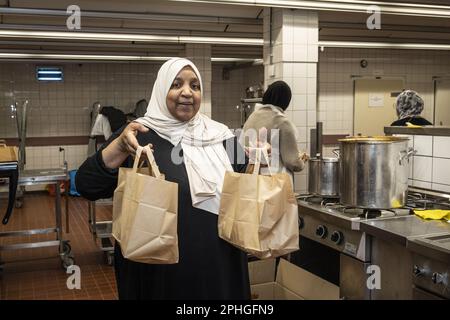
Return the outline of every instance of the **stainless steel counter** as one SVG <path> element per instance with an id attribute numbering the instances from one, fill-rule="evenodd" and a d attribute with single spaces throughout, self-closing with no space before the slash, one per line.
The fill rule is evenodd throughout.
<path id="1" fill-rule="evenodd" d="M 407 246 L 409 250 L 421 255 L 434 259 L 438 260 L 450 266 L 450 233 L 444 233 L 446 234 L 428 236 L 413 238 L 408 240 Z"/>
<path id="2" fill-rule="evenodd" d="M 384 128 L 384 133 L 388 135 L 396 134 L 415 135 L 420 135 L 441 136 L 450 136 L 450 127 L 440 126 L 427 126 L 415 128 L 416 127 L 396 126 L 389 126 Z"/>
<path id="3" fill-rule="evenodd" d="M 368 234 L 386 241 L 394 241 L 406 247 L 408 239 L 425 236 L 430 236 L 450 233 L 450 223 L 438 220 L 425 220 L 414 215 L 410 215 L 408 216 L 393 217 L 388 219 L 363 221 L 361 222 L 360 229 Z"/>
<path id="4" fill-rule="evenodd" d="M 68 180 L 67 171 L 62 168 L 54 168 L 50 169 L 46 169 L 28 170 L 21 171 L 19 177 L 19 185 L 30 185 L 39 184 L 54 183 L 58 181 L 64 181 Z"/>
<path id="5" fill-rule="evenodd" d="M 299 210 L 315 215 L 319 217 L 326 222 L 328 222 L 340 227 L 345 228 L 352 230 L 358 230 L 360 218 L 349 215 L 345 215 L 339 212 L 337 212 L 330 207 L 323 206 L 319 204 L 311 203 L 302 200 L 298 200 Z"/>

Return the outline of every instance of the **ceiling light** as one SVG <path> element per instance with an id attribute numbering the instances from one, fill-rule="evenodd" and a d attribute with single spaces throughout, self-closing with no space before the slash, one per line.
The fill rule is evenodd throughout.
<path id="1" fill-rule="evenodd" d="M 450 44 L 442 44 L 410 43 L 406 43 L 372 42 L 358 42 L 336 41 L 319 41 L 319 46 L 327 47 L 342 48 L 357 48 L 380 49 L 391 49 L 428 50 L 450 50 Z"/>
<path id="2" fill-rule="evenodd" d="M 70 32 L 48 31 L 38 31 L 28 30 L 24 31 L 20 30 L 0 30 L 0 38 L 14 38 L 37 39 L 70 40 L 112 41 L 133 42 L 150 42 L 173 43 L 194 43 L 217 44 L 240 45 L 259 46 L 263 44 L 263 39 L 253 38 L 210 37 L 194 36 L 149 35 L 139 34 L 100 33 L 88 32 Z"/>
<path id="3" fill-rule="evenodd" d="M 98 55 L 76 54 L 54 54 L 32 53 L 0 53 L 0 59 L 7 59 L 11 60 L 18 59 L 41 60 L 82 60 L 105 61 L 165 61 L 173 57 L 161 56 L 140 56 L 118 55 Z M 212 57 L 211 60 L 213 62 L 252 62 L 255 64 L 261 64 L 263 59 L 237 58 L 232 58 Z"/>
<path id="4" fill-rule="evenodd" d="M 353 12 L 360 12 L 367 13 L 368 6 L 373 5 L 377 5 L 383 14 L 405 15 L 412 16 L 443 17 L 450 18 L 450 9 L 448 6 L 411 3 L 404 3 L 373 1 L 347 0 L 309 0 L 311 1 L 301 0 L 294 1 L 286 0 L 173 0 L 171 1 L 208 3 L 236 5 L 241 5 L 265 7 L 275 7 L 310 10 L 334 11 Z"/>

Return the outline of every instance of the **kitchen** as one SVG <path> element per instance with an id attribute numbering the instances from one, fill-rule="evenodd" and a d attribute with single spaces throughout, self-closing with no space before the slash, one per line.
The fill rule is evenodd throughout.
<path id="1" fill-rule="evenodd" d="M 99 107 L 112 107 L 131 120 L 140 100 L 149 101 L 158 70 L 167 57 L 188 57 L 198 66 L 204 85 L 201 112 L 233 129 L 241 128 L 264 88 L 275 80 L 283 80 L 291 86 L 293 97 L 285 115 L 297 126 L 299 148 L 324 159 L 343 159 L 343 145 L 350 148 L 356 144 L 338 141 L 350 135 L 406 135 L 410 140 L 388 145 L 405 144 L 415 152 L 405 156 L 407 196 L 398 178 L 385 185 L 386 176 L 373 171 L 376 192 L 365 194 L 355 193 L 365 187 L 344 185 L 345 197 L 336 190 L 329 194 L 313 188 L 323 174 L 313 175 L 310 167 L 294 175 L 294 191 L 298 194 L 301 249 L 289 257 L 292 263 L 339 287 L 340 299 L 380 299 L 449 298 L 448 282 L 450 225 L 446 222 L 422 220 L 411 214 L 409 208 L 448 209 L 450 195 L 449 112 L 448 107 L 450 72 L 448 20 L 450 9 L 446 2 L 437 0 L 407 1 L 401 6 L 389 1 L 377 1 L 379 12 L 356 0 L 346 9 L 332 1 L 294 1 L 285 7 L 279 2 L 242 1 L 245 5 L 236 5 L 229 1 L 128 1 L 126 5 L 119 1 L 108 1 L 107 9 L 101 1 L 76 1 L 80 11 L 69 1 L 0 0 L 1 25 L 0 36 L 1 139 L 9 146 L 17 146 L 19 152 L 18 177 L 14 180 L 11 165 L 4 166 L 11 184 L 3 180 L 0 210 L 10 214 L 0 227 L 0 299 L 117 299 L 110 234 L 111 200 L 104 199 L 93 202 L 76 196 L 70 185 L 69 177 L 114 128 L 94 130 Z M 390 127 L 397 118 L 394 105 L 397 95 L 404 89 L 416 90 L 424 100 L 423 117 L 434 123 L 435 127 Z M 401 266 L 400 278 L 381 277 L 381 290 L 366 288 L 367 268 L 374 265 L 383 270 Z M 377 151 L 364 153 L 360 152 L 364 165 L 373 168 L 397 166 L 398 161 Z M 82 290 L 67 290 L 67 274 L 64 269 L 76 264 L 83 270 Z M 363 181 L 364 173 L 354 170 L 356 164 L 347 163 L 347 181 Z M 391 191 L 401 204 L 386 204 L 381 195 Z M 338 161 L 330 160 L 336 176 Z M 16 234 L 17 230 L 33 230 L 24 234 Z M 16 201 L 8 206 L 8 196 Z M 16 246 L 21 240 L 29 245 Z"/>

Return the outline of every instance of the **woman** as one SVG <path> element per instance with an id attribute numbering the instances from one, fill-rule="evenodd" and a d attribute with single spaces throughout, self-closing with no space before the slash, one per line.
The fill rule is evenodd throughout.
<path id="1" fill-rule="evenodd" d="M 416 125 L 433 125 L 429 121 L 422 117 L 420 115 L 424 108 L 424 102 L 422 98 L 415 91 L 411 90 L 404 90 L 397 98 L 396 103 L 396 107 L 398 119 L 391 124 L 391 126 L 405 126 L 409 123 Z"/>
<path id="2" fill-rule="evenodd" d="M 263 105 L 260 105 L 259 109 L 252 113 L 244 125 L 243 129 L 243 133 L 240 140 L 246 147 L 256 145 L 255 141 L 251 141 L 257 138 L 259 145 L 267 141 L 271 146 L 271 168 L 272 172 L 286 172 L 291 173 L 303 170 L 305 163 L 309 158 L 307 154 L 298 149 L 296 134 L 296 128 L 292 122 L 287 118 L 284 112 L 287 108 L 291 99 L 291 91 L 289 86 L 283 81 L 276 81 L 269 86 L 263 96 Z M 279 131 L 270 131 L 276 129 Z"/>
<path id="3" fill-rule="evenodd" d="M 111 197 L 117 185 L 117 168 L 122 165 L 131 167 L 131 156 L 139 145 L 151 144 L 157 164 L 167 180 L 178 183 L 178 225 L 179 263 L 171 265 L 155 265 L 136 263 L 124 258 L 117 242 L 115 249 L 115 271 L 120 299 L 249 299 L 250 291 L 246 253 L 242 252 L 218 237 L 217 224 L 220 196 L 225 170 L 245 171 L 246 164 L 230 165 L 236 159 L 230 159 L 224 147 L 225 142 L 232 142 L 238 147 L 234 137 L 226 126 L 212 120 L 199 112 L 202 95 L 202 84 L 200 75 L 194 64 L 187 59 L 175 58 L 164 63 L 158 73 L 146 114 L 114 135 L 96 155 L 87 159 L 78 171 L 76 182 L 77 188 L 82 195 L 90 200 Z"/>

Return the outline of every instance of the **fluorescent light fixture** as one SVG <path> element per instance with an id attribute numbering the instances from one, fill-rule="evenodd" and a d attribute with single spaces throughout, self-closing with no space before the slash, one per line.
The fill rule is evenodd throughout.
<path id="1" fill-rule="evenodd" d="M 397 49 L 420 50 L 450 50 L 450 44 L 437 44 L 415 43 L 400 43 L 378 42 L 358 42 L 336 41 L 319 41 L 318 43 L 319 47 L 323 47 L 346 48 L 357 48 L 380 49 Z"/>
<path id="2" fill-rule="evenodd" d="M 46 71 L 40 70 L 37 72 L 41 75 L 61 75 L 61 71 Z"/>
<path id="3" fill-rule="evenodd" d="M 383 14 L 405 15 L 412 16 L 441 17 L 447 18 L 450 17 L 450 7 L 443 5 L 435 5 L 411 3 L 404 3 L 373 1 L 349 0 L 309 0 L 311 1 L 301 0 L 294 1 L 286 0 L 173 0 L 171 1 L 187 2 L 210 3 L 236 5 L 241 5 L 265 7 L 276 7 L 298 9 L 332 11 L 355 12 L 362 12 L 367 13 L 368 6 L 373 5 L 377 5 Z"/>
<path id="4" fill-rule="evenodd" d="M 50 67 L 44 66 L 46 67 L 37 67 L 36 70 L 36 76 L 38 81 L 62 81 L 63 79 L 63 71 L 61 67 Z"/>
<path id="5" fill-rule="evenodd" d="M 211 58 L 211 61 L 214 62 L 251 62 L 255 64 L 263 64 L 263 59 L 256 59 L 238 58 Z"/>
<path id="6" fill-rule="evenodd" d="M 173 57 L 161 56 L 142 56 L 120 55 L 99 55 L 77 54 L 53 54 L 31 53 L 0 53 L 0 59 L 7 59 L 11 60 L 18 59 L 41 60 L 83 60 L 106 61 L 165 61 Z M 239 62 L 243 63 L 248 62 L 252 62 L 255 64 L 262 64 L 262 59 L 242 58 L 212 57 L 211 62 Z M 55 74 L 59 71 L 48 69 L 42 69 L 40 74 L 45 75 Z"/>
<path id="7" fill-rule="evenodd" d="M 47 60 L 81 60 L 122 61 L 166 61 L 172 57 L 161 57 L 139 56 L 115 55 L 101 55 L 67 54 L 53 54 L 31 53 L 0 53 L 0 59 L 14 59 Z"/>
<path id="8" fill-rule="evenodd" d="M 112 33 L 76 32 L 47 31 L 19 30 L 0 30 L 0 38 L 12 38 L 35 39 L 69 40 L 105 41 L 134 42 L 150 42 L 173 43 L 195 43 L 218 44 L 240 45 L 255 46 L 259 46 L 263 44 L 263 39 L 253 38 L 241 38 L 221 37 L 183 36 L 161 35 L 128 34 Z"/>

